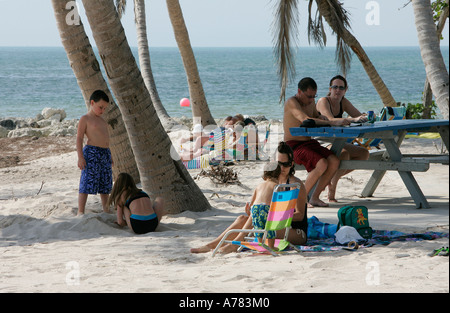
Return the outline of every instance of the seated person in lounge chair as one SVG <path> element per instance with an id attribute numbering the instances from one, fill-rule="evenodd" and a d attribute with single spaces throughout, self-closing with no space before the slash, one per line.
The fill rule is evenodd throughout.
<path id="1" fill-rule="evenodd" d="M 270 180 L 274 179 L 275 184 L 293 183 L 297 182 L 301 184 L 301 189 L 293 218 L 292 227 L 289 234 L 288 241 L 296 245 L 304 245 L 307 241 L 307 229 L 308 225 L 307 220 L 306 190 L 304 184 L 299 178 L 295 177 L 294 162 L 294 157 L 292 149 L 284 142 L 280 142 L 277 149 L 276 158 L 278 167 L 275 169 L 265 169 L 264 176 L 270 175 Z M 245 209 L 245 215 L 241 215 L 217 237 L 208 243 L 198 248 L 191 248 L 190 253 L 206 253 L 214 250 L 226 233 L 232 229 L 252 229 L 251 206 L 256 204 L 255 199 L 258 194 L 258 186 L 255 190 L 250 203 L 247 203 Z M 220 248 L 221 253 L 227 253 L 235 251 L 239 248 L 235 245 L 226 245 Z M 277 231 L 276 238 L 281 239 L 284 235 L 284 231 Z M 234 234 L 236 240 L 242 240 L 243 234 Z M 268 182 L 267 180 L 259 185 L 262 186 Z M 270 195 L 272 195 L 273 189 L 271 189 Z M 274 171 L 270 173 L 267 171 Z M 231 239 L 230 235 L 228 238 Z"/>
<path id="2" fill-rule="evenodd" d="M 258 152 L 259 144 L 258 129 L 256 128 L 256 124 L 253 120 L 249 118 L 244 118 L 243 114 L 237 114 L 233 117 L 229 116 L 224 121 L 223 127 L 227 129 L 233 129 L 234 133 L 232 142 L 234 150 L 236 148 L 235 144 L 238 142 L 241 135 L 244 127 L 246 128 L 247 138 L 245 144 L 245 158 L 243 159 L 248 159 L 248 150 L 254 151 L 252 155 L 250 155 L 250 159 L 256 159 L 257 154 Z M 229 144 L 227 148 L 232 148 Z"/>
<path id="3" fill-rule="evenodd" d="M 256 122 L 251 119 L 247 117 L 246 119 L 242 114 L 237 114 L 234 116 L 230 116 L 226 117 L 223 123 L 223 127 L 230 127 L 237 123 L 237 122 L 242 121 L 244 124 L 244 126 L 251 125 L 252 125 L 256 126 Z"/>
<path id="4" fill-rule="evenodd" d="M 188 149 L 184 149 L 180 152 L 180 156 L 182 161 L 188 161 L 201 155 L 209 153 L 210 149 L 209 143 L 210 135 L 209 133 L 205 133 L 202 126 L 200 124 L 196 124 L 193 129 L 192 144 Z M 189 139 L 182 139 L 180 143 L 186 143 Z"/>

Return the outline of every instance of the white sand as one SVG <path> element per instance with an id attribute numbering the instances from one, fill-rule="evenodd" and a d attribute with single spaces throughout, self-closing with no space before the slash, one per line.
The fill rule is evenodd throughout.
<path id="1" fill-rule="evenodd" d="M 0 292 L 265 292 L 449 292 L 449 258 L 441 256 L 433 257 L 427 256 L 433 249 L 448 245 L 448 239 L 416 242 L 395 242 L 387 246 L 377 246 L 351 251 L 304 253 L 291 252 L 276 258 L 269 255 L 252 255 L 248 253 L 221 255 L 212 258 L 211 254 L 190 254 L 190 248 L 201 246 L 220 234 L 243 210 L 245 202 L 249 200 L 254 186 L 260 181 L 262 162 L 244 162 L 234 167 L 243 185 L 214 186 L 208 178 L 202 177 L 197 181 L 213 209 L 200 213 L 188 212 L 164 217 L 157 232 L 144 235 L 135 235 L 125 228 L 114 225 L 115 215 L 102 213 L 99 196 L 89 196 L 86 216 L 76 217 L 78 184 L 80 173 L 76 165 L 76 153 L 72 152 L 33 160 L 21 166 L 0 169 Z M 389 172 L 382 181 L 373 198 L 360 199 L 358 195 L 369 177 L 368 171 L 356 171 L 341 180 L 337 196 L 340 202 L 329 207 L 309 209 L 309 216 L 315 215 L 324 222 L 337 223 L 337 208 L 347 204 L 361 204 L 368 207 L 371 226 L 375 229 L 414 232 L 436 231 L 449 232 L 449 166 L 432 164 L 429 172 L 413 173 L 433 208 L 418 210 L 397 173 Z M 404 151 L 436 153 L 431 140 L 407 139 L 402 146 Z M 305 172 L 297 172 L 298 176 L 305 180 Z"/>

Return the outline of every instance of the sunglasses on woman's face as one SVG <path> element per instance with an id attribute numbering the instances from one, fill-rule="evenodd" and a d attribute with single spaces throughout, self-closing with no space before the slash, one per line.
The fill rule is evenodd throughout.
<path id="1" fill-rule="evenodd" d="M 285 162 L 278 161 L 278 164 L 281 166 L 286 167 L 290 167 L 292 166 L 292 162 L 291 161 Z"/>
<path id="2" fill-rule="evenodd" d="M 346 87 L 342 86 L 333 85 L 329 87 L 332 89 L 336 89 L 334 90 L 338 89 L 341 90 L 345 90 L 345 88 Z"/>

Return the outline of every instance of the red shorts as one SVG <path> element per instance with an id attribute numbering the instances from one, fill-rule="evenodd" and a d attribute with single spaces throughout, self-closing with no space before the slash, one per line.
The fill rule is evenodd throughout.
<path id="1" fill-rule="evenodd" d="M 311 139 L 306 141 L 297 141 L 293 140 L 285 142 L 293 149 L 294 153 L 294 162 L 301 165 L 304 165 L 307 171 L 310 172 L 315 169 L 316 165 L 319 160 L 323 158 L 327 159 L 331 155 L 333 155 L 333 152 L 326 148 L 320 145 L 318 141 L 314 139 Z"/>

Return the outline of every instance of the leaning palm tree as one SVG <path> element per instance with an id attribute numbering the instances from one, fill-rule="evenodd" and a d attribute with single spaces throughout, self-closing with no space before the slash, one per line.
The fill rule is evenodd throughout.
<path id="1" fill-rule="evenodd" d="M 162 196 L 165 200 L 169 213 L 177 213 L 185 210 L 198 211 L 205 210 L 211 206 L 180 160 L 174 160 L 171 155 L 172 144 L 159 119 L 134 57 L 126 39 L 125 33 L 112 0 L 83 0 L 85 11 L 112 90 L 115 96 L 124 121 L 135 157 L 143 188 L 153 197 Z"/>
<path id="2" fill-rule="evenodd" d="M 166 0 L 169 15 L 173 28 L 176 40 L 182 59 L 187 77 L 192 111 L 194 118 L 201 118 L 201 123 L 203 126 L 212 125 L 216 125 L 216 123 L 210 112 L 206 99 L 195 58 L 182 12 L 179 0 Z"/>
<path id="3" fill-rule="evenodd" d="M 417 31 L 417 35 L 419 39 L 420 53 L 425 66 L 425 71 L 430 82 L 433 93 L 436 99 L 436 103 L 444 118 L 448 119 L 449 113 L 449 104 L 448 100 L 449 94 L 449 82 L 447 69 L 444 62 L 439 44 L 439 39 L 436 35 L 436 26 L 434 23 L 430 0 L 413 0 L 414 17 Z"/>
<path id="4" fill-rule="evenodd" d="M 419 43 L 422 59 L 425 65 L 425 69 L 431 88 L 436 100 L 437 105 L 445 119 L 449 119 L 449 77 L 439 45 L 439 39 L 436 33 L 436 27 L 434 23 L 430 0 L 412 0 L 415 19 L 415 23 L 418 35 Z"/>
<path id="5" fill-rule="evenodd" d="M 134 179 L 139 182 L 139 174 L 122 117 L 119 109 L 111 96 L 110 92 L 101 72 L 100 67 L 82 23 L 71 25 L 67 23 L 66 18 L 68 13 L 66 0 L 52 0 L 53 7 L 59 33 L 70 64 L 78 83 L 87 107 L 89 110 L 90 104 L 89 98 L 92 92 L 98 89 L 104 90 L 110 97 L 110 103 L 103 117 L 107 121 L 110 140 L 112 157 L 114 161 L 113 171 L 115 178 L 121 172 L 126 172 L 133 176 Z"/>
<path id="6" fill-rule="evenodd" d="M 431 85 L 429 82 L 428 78 L 425 78 L 425 84 L 423 94 L 423 101 L 424 109 L 422 113 L 422 118 L 431 118 L 432 103 L 433 93 L 432 95 Z M 437 20 L 436 30 L 439 40 L 441 40 L 443 28 L 445 27 L 446 21 L 449 17 L 449 0 L 441 2 L 445 5 L 444 6 L 435 20 Z"/>
<path id="7" fill-rule="evenodd" d="M 326 37 L 323 25 L 323 18 L 333 31 L 337 38 L 336 55 L 336 60 L 340 64 L 342 72 L 346 73 L 350 65 L 351 56 L 350 49 L 356 54 L 385 106 L 397 106 L 396 102 L 363 49 L 355 37 L 350 33 L 350 24 L 347 11 L 343 8 L 341 3 L 336 0 L 309 0 L 309 20 L 308 29 L 309 39 L 314 41 L 321 46 L 326 45 Z M 278 0 L 278 4 L 275 16 L 275 21 L 273 25 L 275 38 L 275 53 L 278 58 L 278 71 L 281 81 L 281 91 L 280 102 L 285 98 L 285 89 L 290 79 L 295 76 L 295 69 L 293 56 L 288 55 L 293 53 L 289 47 L 294 43 L 298 30 L 296 29 L 298 25 L 298 0 Z M 311 17 L 313 1 L 317 4 L 316 18 L 313 20 Z"/>
<path id="8" fill-rule="evenodd" d="M 137 35 L 139 62 L 142 76 L 149 92 L 156 111 L 166 131 L 170 131 L 170 129 L 178 124 L 168 114 L 162 103 L 157 90 L 151 66 L 151 62 L 148 42 L 145 6 L 145 0 L 134 0 L 134 4 L 135 22 Z M 125 12 L 127 1 L 125 0 L 116 0 L 116 5 L 119 16 L 121 18 Z"/>

